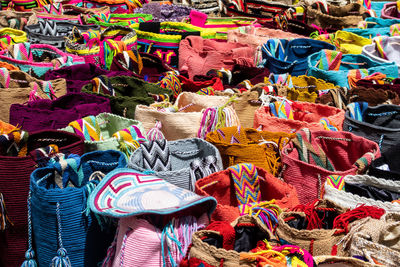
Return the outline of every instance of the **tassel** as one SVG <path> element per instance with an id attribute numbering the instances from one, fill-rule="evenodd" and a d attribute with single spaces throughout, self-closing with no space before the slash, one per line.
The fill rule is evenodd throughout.
<path id="1" fill-rule="evenodd" d="M 38 266 L 35 260 L 34 261 L 35 255 L 35 254 L 33 250 L 29 249 L 30 250 L 26 251 L 25 256 L 26 259 L 25 260 L 22 264 L 21 267 L 36 267 Z"/>
<path id="2" fill-rule="evenodd" d="M 71 267 L 71 263 L 68 256 L 67 255 L 67 251 L 63 248 L 59 248 L 57 252 L 58 255 L 56 256 L 52 259 L 51 267 Z"/>
<path id="3" fill-rule="evenodd" d="M 7 214 L 6 206 L 5 203 L 4 198 L 2 193 L 0 191 L 0 231 L 3 231 L 7 229 L 9 225 L 13 225 L 13 224 L 9 218 Z"/>
<path id="4" fill-rule="evenodd" d="M 146 134 L 149 141 L 160 140 L 165 139 L 165 137 L 161 130 L 162 126 L 162 123 L 159 121 L 158 120 L 155 124 L 155 127 L 151 128 Z"/>

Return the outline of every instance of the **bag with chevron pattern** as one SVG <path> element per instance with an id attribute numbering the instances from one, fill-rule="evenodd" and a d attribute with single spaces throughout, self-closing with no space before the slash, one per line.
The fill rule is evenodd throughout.
<path id="1" fill-rule="evenodd" d="M 141 122 L 126 118 L 110 113 L 102 113 L 96 116 L 89 116 L 69 123 L 68 127 L 61 129 L 68 132 L 72 132 L 84 138 L 85 142 L 85 152 L 111 150 L 118 150 L 124 153 L 128 160 L 134 151 L 140 147 L 140 144 L 146 141 L 146 135 Z"/>
<path id="2" fill-rule="evenodd" d="M 30 0 L 26 1 L 22 0 L 2 0 L 0 1 L 1 5 L 1 10 L 13 10 L 23 12 L 31 11 L 35 8 L 42 7 L 51 3 L 53 1 L 49 0 Z"/>
<path id="3" fill-rule="evenodd" d="M 317 131 L 311 131 L 308 129 L 303 129 L 296 133 L 296 137 L 289 142 L 282 150 L 281 156 L 283 165 L 281 175 L 284 181 L 294 186 L 299 193 L 299 199 L 301 204 L 307 204 L 316 199 L 320 198 L 324 184 L 328 176 L 333 175 L 345 176 L 346 175 L 363 174 L 374 159 L 380 156 L 380 150 L 378 144 L 366 139 L 347 132 Z"/>
<path id="4" fill-rule="evenodd" d="M 93 15 L 88 19 L 87 23 L 90 24 L 95 24 L 100 26 L 102 30 L 108 27 L 115 25 L 130 27 L 130 25 L 137 23 L 141 23 L 145 22 L 152 21 L 153 17 L 151 14 L 144 14 L 137 13 L 133 14 L 109 14 L 107 15 L 103 14 Z"/>
<path id="5" fill-rule="evenodd" d="M 57 79 L 48 81 L 44 81 L 36 79 L 24 72 L 16 70 L 10 71 L 4 68 L 0 68 L 0 98 L 2 101 L 2 105 L 0 105 L 0 120 L 7 122 L 9 121 L 9 112 L 12 104 L 23 104 L 28 101 L 33 101 L 39 99 L 48 99 L 52 100 L 64 95 L 67 91 L 65 79 Z"/>
<path id="6" fill-rule="evenodd" d="M 187 190 L 194 191 L 194 185 L 196 181 L 211 174 L 223 170 L 222 161 L 218 150 L 210 143 L 198 138 L 191 138 L 174 141 L 168 141 L 164 139 L 145 142 L 141 144 L 140 148 L 133 153 L 128 164 L 130 168 L 143 172 L 147 171 L 151 171 L 153 175 L 162 178 L 170 183 Z"/>
<path id="7" fill-rule="evenodd" d="M 254 213 L 265 221 L 269 216 L 264 213 L 266 209 L 274 211 L 279 211 L 286 208 L 292 208 L 299 204 L 299 202 L 296 190 L 293 186 L 286 183 L 273 176 L 264 169 L 260 168 L 248 163 L 240 163 L 222 171 L 214 173 L 204 178 L 197 181 L 195 187 L 195 192 L 200 195 L 207 196 L 211 196 L 217 199 L 218 203 L 217 207 L 212 216 L 212 221 L 221 221 L 232 222 L 239 216 Z M 269 218 L 271 231 L 277 219 L 275 216 L 275 220 Z"/>

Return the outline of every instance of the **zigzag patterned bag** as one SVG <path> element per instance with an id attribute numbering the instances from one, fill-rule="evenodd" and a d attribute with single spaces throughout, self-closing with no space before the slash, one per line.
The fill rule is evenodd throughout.
<path id="1" fill-rule="evenodd" d="M 109 15 L 101 14 L 95 14 L 88 18 L 87 23 L 90 24 L 95 24 L 100 26 L 102 30 L 103 30 L 108 27 L 115 25 L 130 27 L 130 25 L 137 23 L 140 23 L 152 21 L 153 17 L 151 14 L 144 14 L 137 13 L 133 14 L 107 14 Z"/>

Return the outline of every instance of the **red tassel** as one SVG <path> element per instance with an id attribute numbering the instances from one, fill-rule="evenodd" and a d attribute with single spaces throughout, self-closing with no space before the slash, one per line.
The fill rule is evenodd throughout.
<path id="1" fill-rule="evenodd" d="M 332 248 L 331 254 L 332 256 L 336 256 L 337 254 L 338 246 L 336 245 L 335 244 Z"/>

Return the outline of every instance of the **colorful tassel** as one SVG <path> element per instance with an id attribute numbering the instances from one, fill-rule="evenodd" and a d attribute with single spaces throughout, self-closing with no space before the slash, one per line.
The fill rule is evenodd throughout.
<path id="1" fill-rule="evenodd" d="M 35 255 L 34 251 L 32 247 L 32 229 L 31 210 L 31 192 L 29 192 L 27 202 L 27 208 L 28 228 L 28 249 L 25 254 L 25 260 L 22 264 L 21 267 L 36 267 L 38 266 L 36 261 L 35 260 Z"/>
<path id="2" fill-rule="evenodd" d="M 71 263 L 68 256 L 67 255 L 67 251 L 63 248 L 59 248 L 57 252 L 58 255 L 52 259 L 51 267 L 71 267 Z"/>
<path id="3" fill-rule="evenodd" d="M 159 121 L 158 121 L 154 124 L 156 125 L 152 128 L 146 133 L 148 140 L 152 141 L 154 140 L 158 140 L 165 139 L 165 137 L 161 130 L 162 126 L 162 123 Z"/>
<path id="4" fill-rule="evenodd" d="M 6 206 L 4 198 L 2 193 L 0 191 L 0 231 L 3 231 L 7 229 L 9 225 L 13 225 L 13 224 L 9 218 L 7 214 Z"/>

